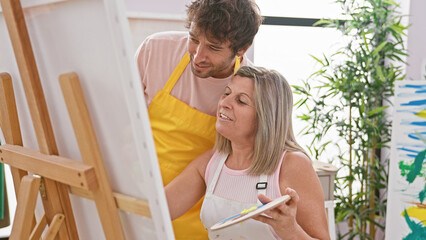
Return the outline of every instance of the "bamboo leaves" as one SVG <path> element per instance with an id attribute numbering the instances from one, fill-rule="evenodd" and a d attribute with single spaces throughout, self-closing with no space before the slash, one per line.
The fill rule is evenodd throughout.
<path id="1" fill-rule="evenodd" d="M 375 227 L 383 228 L 382 218 L 386 209 L 386 199 L 380 197 L 387 185 L 387 159 L 380 156 L 381 149 L 389 147 L 391 132 L 391 121 L 386 114 L 393 92 L 394 82 L 404 78 L 403 69 L 403 57 L 407 55 L 402 39 L 408 27 L 401 24 L 401 16 L 397 11 L 399 7 L 394 1 L 372 0 L 361 1 L 349 0 L 337 0 L 341 5 L 347 18 L 344 22 L 333 20 L 320 20 L 315 24 L 329 28 L 334 28 L 342 33 L 349 41 L 333 54 L 313 57 L 320 67 L 305 82 L 303 86 L 294 86 L 295 92 L 302 98 L 295 105 L 299 110 L 299 116 L 306 124 L 300 134 L 311 136 L 313 140 L 307 141 L 306 146 L 315 158 L 331 162 L 340 167 L 336 180 L 335 192 L 336 206 L 336 222 L 347 221 L 350 231 L 339 233 L 341 239 L 349 238 L 374 239 Z M 409 167 L 406 171 L 407 177 L 411 176 Z M 331 132 L 334 136 L 328 136 Z"/>

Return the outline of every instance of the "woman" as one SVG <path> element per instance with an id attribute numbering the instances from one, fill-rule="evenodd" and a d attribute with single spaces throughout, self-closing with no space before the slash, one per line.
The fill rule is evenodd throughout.
<path id="1" fill-rule="evenodd" d="M 296 143 L 292 128 L 292 92 L 284 77 L 277 72 L 259 68 L 244 66 L 239 69 L 226 89 L 218 104 L 216 128 L 218 132 L 214 149 L 207 151 L 196 159 L 176 178 L 165 189 L 172 220 L 183 214 L 205 195 L 201 215 L 201 220 L 208 231 L 210 239 L 330 239 L 325 214 L 324 199 L 320 183 L 309 158 L 301 147 Z M 266 212 L 269 217 L 260 216 L 226 228 L 213 231 L 209 228 L 217 222 L 229 217 L 237 212 L 255 205 L 258 199 L 264 203 L 286 194 L 292 196 L 290 201 Z"/>

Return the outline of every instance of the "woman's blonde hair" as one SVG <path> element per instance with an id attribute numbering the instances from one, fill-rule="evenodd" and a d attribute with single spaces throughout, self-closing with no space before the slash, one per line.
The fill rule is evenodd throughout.
<path id="1" fill-rule="evenodd" d="M 254 159 L 252 164 L 248 171 L 250 175 L 271 174 L 277 167 L 282 154 L 285 150 L 290 151 L 297 151 L 305 153 L 309 157 L 300 145 L 296 141 L 292 127 L 292 113 L 293 101 L 292 92 L 290 86 L 284 77 L 278 72 L 274 70 L 269 70 L 259 67 L 242 66 L 234 75 L 252 79 L 254 82 L 254 99 L 258 122 L 253 155 Z M 216 137 L 215 150 L 221 152 L 231 154 L 232 148 L 230 140 L 217 133 Z"/>

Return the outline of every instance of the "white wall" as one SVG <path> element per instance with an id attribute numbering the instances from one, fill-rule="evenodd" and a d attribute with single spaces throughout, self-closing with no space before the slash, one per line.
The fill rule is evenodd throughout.
<path id="1" fill-rule="evenodd" d="M 186 5 L 190 4 L 192 0 L 159 0 L 155 1 L 149 0 L 125 0 L 126 11 L 132 35 L 132 39 L 135 52 L 138 47 L 147 36 L 156 32 L 167 31 L 186 31 L 185 25 L 186 17 Z M 246 53 L 249 59 L 253 62 L 253 47 L 250 47 Z"/>
<path id="2" fill-rule="evenodd" d="M 426 0 L 410 0 L 410 14 L 409 21 L 412 25 L 408 30 L 408 47 L 409 55 L 407 60 L 408 64 L 407 71 L 407 78 L 417 80 L 421 79 L 425 79 L 425 77 L 421 75 L 422 68 L 424 68 L 426 64 Z"/>
<path id="3" fill-rule="evenodd" d="M 191 0 L 154 0 L 156 1 L 148 0 L 125 0 L 126 10 L 132 12 L 144 12 L 170 14 L 185 14 L 186 8 L 185 6 L 191 2 Z"/>
<path id="4" fill-rule="evenodd" d="M 185 18 L 178 15 L 172 16 L 154 17 L 153 14 L 137 13 L 127 13 L 128 15 L 129 25 L 131 30 L 134 49 L 136 51 L 138 47 L 143 41 L 146 37 L 156 32 L 176 30 L 174 31 L 185 31 Z"/>
<path id="5" fill-rule="evenodd" d="M 132 39 L 135 52 L 137 48 L 146 37 L 155 32 L 168 31 L 174 30 L 177 31 L 185 31 L 186 6 L 191 0 L 158 0 L 154 1 L 150 0 L 125 0 L 126 11 L 132 34 Z"/>

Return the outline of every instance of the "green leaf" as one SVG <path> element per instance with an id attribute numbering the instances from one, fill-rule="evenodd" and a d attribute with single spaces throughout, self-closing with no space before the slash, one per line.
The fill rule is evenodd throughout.
<path id="1" fill-rule="evenodd" d="M 326 19 L 321 19 L 319 20 L 313 24 L 313 26 L 324 25 L 329 25 L 333 23 L 333 21 Z"/>
<path id="2" fill-rule="evenodd" d="M 304 114 L 296 117 L 300 119 L 302 119 L 300 120 L 306 121 L 312 118 L 311 117 L 311 116 Z"/>
<path id="3" fill-rule="evenodd" d="M 381 66 L 376 66 L 376 70 L 379 77 L 382 82 L 385 82 L 386 80 L 384 76 L 380 67 Z"/>
<path id="4" fill-rule="evenodd" d="M 368 112 L 367 115 L 370 116 L 374 115 L 378 113 L 383 112 L 383 110 L 389 107 L 390 106 L 381 106 L 383 107 L 379 107 Z"/>
<path id="5" fill-rule="evenodd" d="M 326 65 L 322 62 L 324 61 L 322 61 L 313 55 L 310 54 L 311 57 L 313 58 L 323 66 L 324 66 Z"/>
<path id="6" fill-rule="evenodd" d="M 399 7 L 399 5 L 393 1 L 384 1 L 385 4 L 392 5 Z"/>
<path id="7" fill-rule="evenodd" d="M 390 28 L 396 32 L 405 36 L 406 36 L 406 33 L 404 33 L 404 30 L 406 30 L 406 26 L 405 28 L 402 24 L 398 23 L 399 24 L 394 24 L 388 27 Z"/>
<path id="8" fill-rule="evenodd" d="M 366 32 L 363 32 L 362 35 L 364 42 L 364 44 L 368 52 L 370 51 L 369 48 L 369 46 L 367 42 L 366 36 Z"/>
<path id="9" fill-rule="evenodd" d="M 383 49 L 387 43 L 386 41 L 384 42 L 383 42 L 373 51 L 373 55 L 375 55 Z"/>

